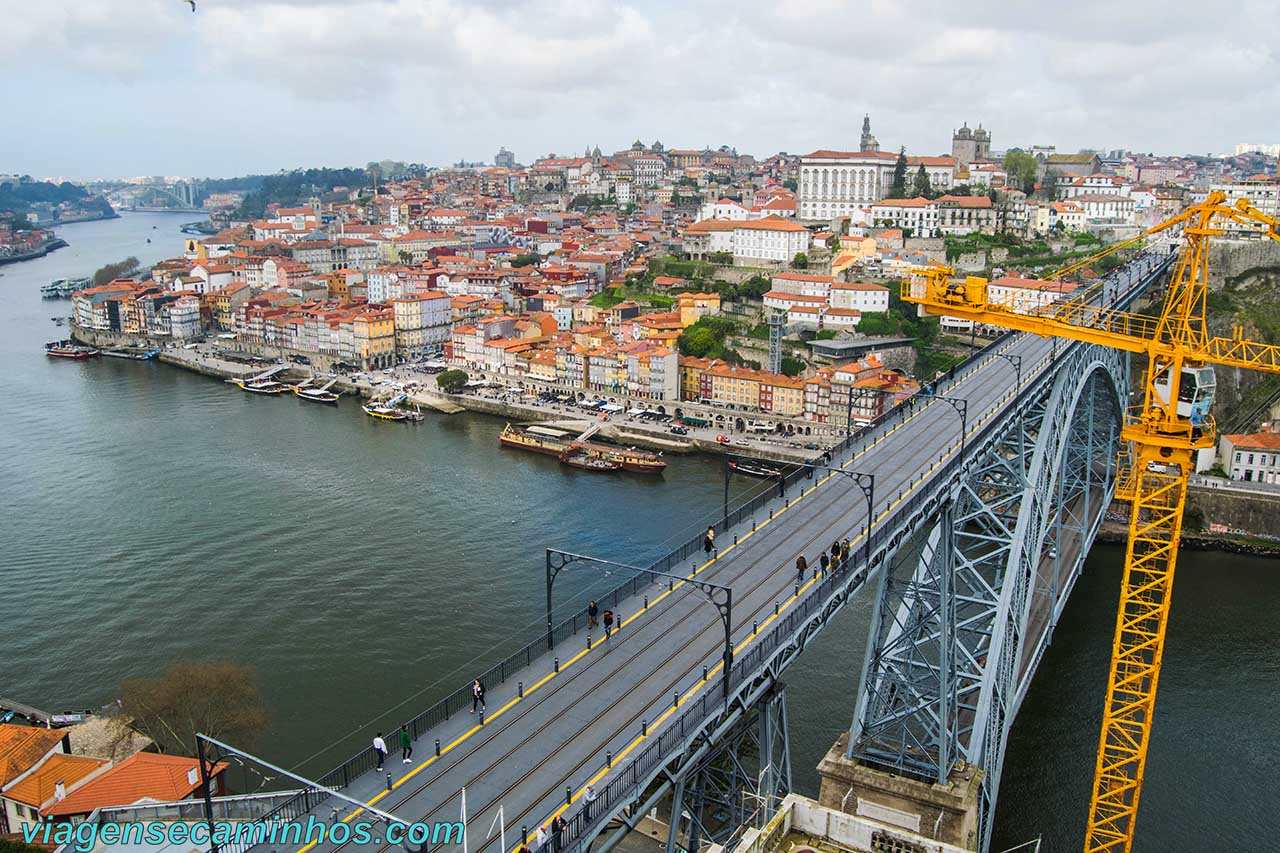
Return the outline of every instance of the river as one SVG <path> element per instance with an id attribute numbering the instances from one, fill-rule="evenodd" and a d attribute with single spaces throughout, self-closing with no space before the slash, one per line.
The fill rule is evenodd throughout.
<path id="1" fill-rule="evenodd" d="M 554 546 L 634 563 L 695 532 L 721 501 L 720 466 L 707 458 L 674 457 L 664 478 L 608 477 L 562 468 L 553 460 L 498 448 L 499 420 L 479 415 L 431 416 L 419 426 L 374 422 L 347 402 L 334 409 L 297 400 L 253 396 L 165 365 L 109 359 L 80 363 L 47 359 L 40 344 L 61 335 L 49 318 L 69 311 L 69 302 L 41 300 L 37 287 L 53 278 L 85 274 L 132 254 L 149 263 L 180 251 L 185 215 L 125 214 L 120 219 L 60 227 L 71 247 L 0 271 L 0 371 L 8 385 L 0 420 L 0 693 L 44 708 L 94 707 L 111 701 L 122 678 L 156 673 L 173 659 L 222 657 L 254 664 L 273 718 L 260 750 L 266 757 L 316 773 L 365 742 L 370 727 L 421 709 L 541 621 L 542 549 Z M 1273 563 L 1244 557 L 1187 553 L 1181 562 L 1136 851 L 1248 848 L 1276 827 L 1274 792 L 1280 788 L 1279 658 L 1269 617 L 1280 605 Z M 993 851 L 1043 834 L 1048 851 L 1080 849 L 1123 552 L 1100 545 L 1093 554 L 1010 738 Z M 817 794 L 815 765 L 852 714 L 870 607 L 862 600 L 846 610 L 787 675 L 795 783 L 803 793 Z M 557 583 L 566 598 L 602 588 L 614 580 L 576 573 Z"/>

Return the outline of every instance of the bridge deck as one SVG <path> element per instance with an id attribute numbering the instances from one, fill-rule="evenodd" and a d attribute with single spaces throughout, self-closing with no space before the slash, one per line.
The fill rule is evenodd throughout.
<path id="1" fill-rule="evenodd" d="M 620 603 L 622 626 L 608 642 L 598 633 L 587 651 L 585 633 L 566 641 L 524 670 L 524 698 L 516 698 L 518 675 L 499 685 L 488 685 L 488 714 L 482 727 L 476 714 L 456 713 L 414 744 L 414 763 L 401 763 L 396 732 L 383 733 L 392 751 L 383 773 L 372 772 L 352 780 L 343 792 L 407 821 L 458 821 L 461 791 L 465 785 L 470 850 L 499 848 L 481 837 L 504 806 L 508 849 L 518 844 L 521 825 L 532 831 L 565 805 L 567 787 L 577 805 L 588 782 L 600 789 L 609 779 L 605 752 L 611 752 L 616 766 L 639 747 L 642 721 L 647 721 L 651 737 L 670 715 L 677 692 L 685 703 L 715 689 L 700 682 L 704 665 L 715 673 L 721 661 L 723 629 L 715 610 L 697 590 L 685 585 L 673 591 L 651 586 L 647 611 L 639 597 Z M 753 621 L 765 628 L 777 607 L 784 612 L 795 591 L 797 555 L 804 553 L 812 567 L 833 541 L 847 536 L 856 546 L 867 511 L 863 495 L 849 478 L 831 475 L 803 482 L 789 493 L 790 507 L 776 500 L 773 520 L 761 509 L 754 534 L 748 521 L 733 536 L 721 534 L 719 555 L 699 567 L 698 577 L 734 588 L 733 638 L 738 656 L 749 648 Z M 956 452 L 961 419 L 949 405 L 936 402 L 917 406 L 903 420 L 887 423 L 869 448 L 849 450 L 832 465 L 876 474 L 877 522 L 927 480 L 930 473 Z M 1007 407 L 1016 379 L 1011 363 L 994 357 L 977 364 L 943 389 L 947 396 L 968 400 L 968 434 L 972 436 Z M 1023 385 L 1045 372 L 1052 357 L 1050 341 L 1019 334 L 1001 347 L 1003 353 L 1021 356 Z M 325 842 L 302 849 L 325 853 L 346 846 Z M 337 816 L 368 821 L 344 805 Z M 313 811 L 319 817 L 330 817 L 330 802 Z M 443 755 L 434 758 L 433 739 L 440 738 Z M 554 675 L 552 655 L 560 657 L 560 672 Z M 848 660 L 838 672 L 847 678 Z M 387 773 L 395 789 L 387 792 Z"/>

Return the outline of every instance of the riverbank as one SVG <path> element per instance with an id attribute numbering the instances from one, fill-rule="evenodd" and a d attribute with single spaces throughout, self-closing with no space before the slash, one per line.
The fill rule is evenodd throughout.
<path id="1" fill-rule="evenodd" d="M 801 464 L 812 460 L 817 450 L 781 445 L 769 439 L 738 438 L 732 445 L 716 441 L 712 430 L 692 430 L 689 436 L 677 436 L 669 432 L 669 426 L 640 421 L 633 416 L 618 414 L 601 421 L 597 415 L 568 404 L 546 404 L 514 395 L 484 396 L 484 392 L 449 395 L 428 386 L 433 377 L 424 374 L 402 384 L 410 403 L 446 414 L 465 410 L 521 423 L 556 421 L 567 426 L 600 426 L 599 436 L 614 443 L 668 453 L 734 454 L 787 464 Z M 218 379 L 245 379 L 263 372 L 267 366 L 254 366 L 220 357 L 207 341 L 190 350 L 174 344 L 171 340 L 72 327 L 69 332 L 76 341 L 101 349 L 122 348 L 161 349 L 160 362 Z M 388 391 L 387 383 L 376 384 L 368 378 L 357 379 L 337 373 L 335 388 L 350 397 L 369 398 Z M 331 378 L 313 366 L 291 364 L 279 375 L 283 381 L 298 382 L 310 378 Z"/>
<path id="2" fill-rule="evenodd" d="M 1200 532 L 1192 533 L 1184 531 L 1180 539 L 1180 549 L 1191 551 L 1219 552 L 1261 557 L 1271 559 L 1280 558 L 1280 544 L 1250 537 L 1226 534 L 1213 534 Z M 1096 538 L 1097 542 L 1110 544 L 1125 545 L 1128 539 L 1128 527 L 1126 523 L 1108 520 L 1101 525 Z"/>
<path id="3" fill-rule="evenodd" d="M 29 252 L 0 257 L 0 266 L 27 261 L 39 259 L 58 249 L 67 247 L 69 244 L 64 240 L 60 238 L 55 238 L 45 244 L 39 249 Z"/>

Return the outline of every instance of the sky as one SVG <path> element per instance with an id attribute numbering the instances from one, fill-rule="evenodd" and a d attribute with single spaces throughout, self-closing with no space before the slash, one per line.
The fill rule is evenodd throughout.
<path id="1" fill-rule="evenodd" d="M 1077 0 L 1071 4 L 1000 0 L 803 0 L 509 0 L 197 0 L 194 14 L 186 0 L 0 0 L 0 171 L 91 179 L 140 175 L 230 176 L 309 166 L 360 165 L 379 158 L 442 165 L 461 160 L 489 162 L 503 144 L 524 164 L 550 153 L 579 154 L 590 145 L 611 153 L 639 139 L 681 149 L 727 144 L 756 155 L 856 148 L 864 113 L 882 147 L 924 154 L 949 153 L 951 132 L 965 122 L 991 130 L 994 149 L 1052 143 L 1061 151 L 1122 148 L 1168 154 L 1224 152 L 1238 142 L 1280 142 L 1280 4 L 1248 0 L 1211 9 L 1188 0 Z"/>

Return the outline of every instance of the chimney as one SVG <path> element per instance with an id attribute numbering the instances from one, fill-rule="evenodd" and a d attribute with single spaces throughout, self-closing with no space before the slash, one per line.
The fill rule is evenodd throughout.
<path id="1" fill-rule="evenodd" d="M 59 802 L 66 798 L 66 792 L 64 784 L 62 781 L 58 781 L 55 785 L 55 789 L 54 796 L 55 802 Z"/>

